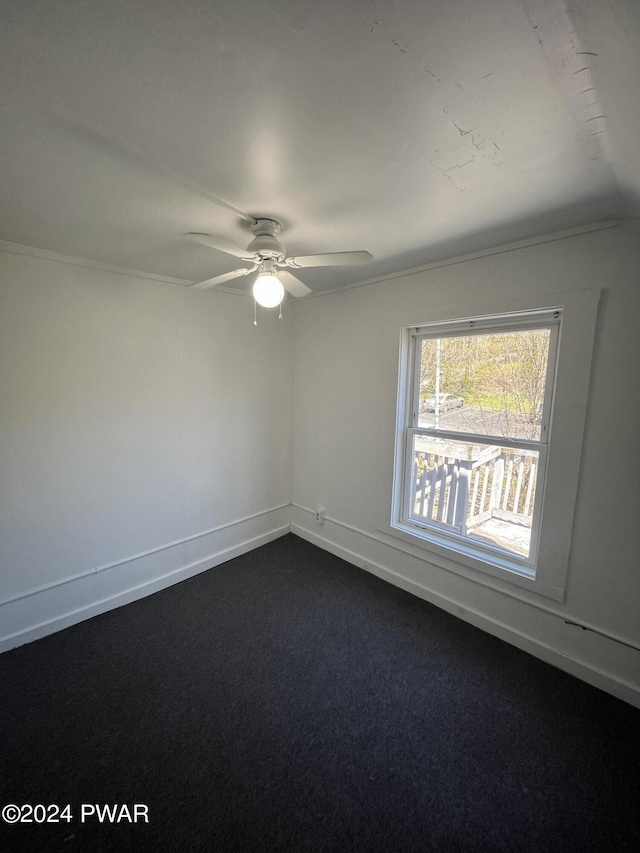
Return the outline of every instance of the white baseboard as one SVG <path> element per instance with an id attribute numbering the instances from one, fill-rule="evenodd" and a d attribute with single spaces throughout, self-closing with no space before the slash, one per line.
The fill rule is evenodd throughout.
<path id="1" fill-rule="evenodd" d="M 289 506 L 285 505 L 183 540 L 122 560 L 99 571 L 90 571 L 71 578 L 66 578 L 0 603 L 3 630 L 0 639 L 0 653 L 41 638 L 80 622 L 145 597 L 221 564 L 289 533 Z M 200 554 L 197 559 L 183 560 L 195 546 Z"/>
<path id="2" fill-rule="evenodd" d="M 413 594 L 544 661 L 636 707 L 640 707 L 640 686 L 625 673 L 637 671 L 637 650 L 620 647 L 618 660 L 611 650 L 611 641 L 593 634 L 589 638 L 590 646 L 580 646 L 579 639 L 586 633 L 566 626 L 561 616 L 545 610 L 539 613 L 539 631 L 517 629 L 491 614 L 469 604 L 469 600 L 446 594 L 408 576 L 396 568 L 402 561 L 389 545 L 376 537 L 339 523 L 348 540 L 340 542 L 338 523 L 332 531 L 332 520 L 328 518 L 322 534 L 304 524 L 310 511 L 300 507 L 283 505 L 223 526 L 70 578 L 66 578 L 0 603 L 1 624 L 0 653 L 56 632 L 84 620 L 140 599 L 248 552 L 290 532 L 362 569 Z M 555 646 L 542 640 L 541 636 L 563 639 Z"/>
<path id="3" fill-rule="evenodd" d="M 292 533 L 366 571 L 409 592 L 532 655 L 640 709 L 640 688 L 611 670 L 607 670 L 593 662 L 579 657 L 566 648 L 560 650 L 532 635 L 516 629 L 495 618 L 472 607 L 465 601 L 456 600 L 430 588 L 371 558 L 366 551 L 371 551 L 360 531 L 349 527 L 349 539 L 356 542 L 357 551 L 335 540 L 325 527 L 322 535 L 300 523 L 301 509 L 305 513 L 310 512 L 294 505 L 290 528 Z M 379 554 L 389 547 L 382 541 L 378 539 L 376 550 Z M 591 642 L 609 642 L 595 636 Z M 548 614 L 547 618 L 564 621 L 553 614 Z M 637 656 L 637 650 L 624 650 Z M 389 564 L 397 562 L 391 557 Z M 332 520 L 327 519 L 329 528 Z M 345 529 L 349 526 L 341 524 Z"/>

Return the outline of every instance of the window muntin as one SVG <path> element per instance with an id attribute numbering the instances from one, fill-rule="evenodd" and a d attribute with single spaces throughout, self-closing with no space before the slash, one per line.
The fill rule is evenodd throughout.
<path id="1" fill-rule="evenodd" d="M 553 310 L 516 315 L 480 318 L 412 329 L 410 333 L 406 419 L 402 438 L 404 445 L 403 479 L 400 524 L 424 540 L 467 553 L 483 562 L 534 578 L 541 519 L 553 384 L 561 310 Z"/>

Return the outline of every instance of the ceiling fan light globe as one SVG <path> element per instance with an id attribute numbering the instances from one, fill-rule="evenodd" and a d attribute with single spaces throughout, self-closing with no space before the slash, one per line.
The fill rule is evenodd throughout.
<path id="1" fill-rule="evenodd" d="M 282 301 L 284 297 L 284 289 L 282 284 L 276 275 L 270 274 L 262 274 L 257 277 L 252 290 L 255 301 L 264 308 L 270 308 L 277 307 Z"/>

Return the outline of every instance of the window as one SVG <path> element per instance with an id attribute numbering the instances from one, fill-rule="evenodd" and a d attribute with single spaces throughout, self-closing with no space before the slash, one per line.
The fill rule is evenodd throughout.
<path id="1" fill-rule="evenodd" d="M 535 306 L 530 310 L 435 322 L 402 328 L 392 494 L 377 529 L 409 544 L 408 551 L 440 567 L 492 585 L 488 575 L 562 601 L 567 574 L 596 315 L 599 291 L 568 293 L 552 307 Z"/>
<path id="2" fill-rule="evenodd" d="M 561 309 L 516 316 L 478 319 L 416 328 L 410 331 L 407 420 L 404 432 L 404 460 L 401 522 L 423 536 L 454 548 L 462 543 L 487 562 L 532 576 L 536 562 L 549 427 L 554 371 Z"/>

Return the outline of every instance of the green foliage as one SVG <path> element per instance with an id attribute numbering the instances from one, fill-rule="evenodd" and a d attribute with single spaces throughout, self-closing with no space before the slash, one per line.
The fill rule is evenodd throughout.
<path id="1" fill-rule="evenodd" d="M 543 400 L 549 342 L 549 331 L 545 329 L 486 334 L 476 334 L 439 339 L 425 339 L 422 343 L 420 385 L 420 398 L 424 400 L 436 391 L 436 370 L 440 371 L 439 392 L 463 396 L 467 404 L 481 408 L 516 413 L 525 416 L 536 412 Z"/>

